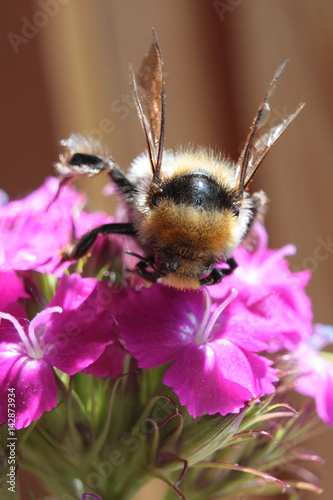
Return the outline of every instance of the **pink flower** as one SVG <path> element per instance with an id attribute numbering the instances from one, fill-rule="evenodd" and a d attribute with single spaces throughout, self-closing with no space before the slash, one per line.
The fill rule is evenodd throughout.
<path id="1" fill-rule="evenodd" d="M 256 224 L 256 231 L 258 239 L 257 245 L 254 251 L 250 252 L 240 246 L 235 252 L 234 256 L 238 266 L 232 275 L 228 276 L 219 284 L 212 287 L 210 292 L 213 297 L 222 297 L 232 287 L 236 288 L 245 305 L 250 308 L 263 308 L 262 313 L 276 318 L 279 323 L 281 335 L 270 343 L 270 351 L 276 351 L 283 348 L 292 350 L 303 340 L 309 337 L 312 332 L 312 315 L 311 302 L 304 290 L 310 277 L 310 271 L 303 271 L 293 274 L 289 269 L 285 257 L 295 254 L 296 250 L 293 245 L 287 245 L 278 250 L 267 249 L 268 236 L 263 226 Z"/>
<path id="2" fill-rule="evenodd" d="M 15 412 L 16 416 L 15 425 L 17 429 L 28 426 L 34 420 L 38 420 L 44 411 L 49 411 L 57 405 L 57 393 L 55 381 L 51 366 L 43 358 L 43 352 L 40 348 L 35 333 L 35 327 L 39 319 L 39 315 L 25 328 L 11 315 L 7 313 L 0 313 L 0 318 L 5 319 L 12 323 L 13 327 L 1 327 L 0 334 L 0 396 L 1 400 L 0 411 L 0 425 L 8 420 L 6 403 L 8 391 L 14 390 L 15 398 Z M 60 308 L 51 308 L 43 311 L 40 316 L 62 311 Z"/>
<path id="3" fill-rule="evenodd" d="M 64 187 L 55 201 L 51 203 L 57 192 L 59 183 L 58 179 L 48 178 L 44 185 L 22 200 L 11 202 L 0 208 L 0 270 L 28 270 L 32 269 L 45 273 L 52 273 L 59 277 L 70 264 L 70 262 L 61 263 L 61 250 L 75 239 L 94 227 L 111 220 L 106 218 L 105 214 L 88 214 L 81 211 L 85 201 L 84 195 L 77 193 L 73 187 Z"/>
<path id="4" fill-rule="evenodd" d="M 130 291 L 126 300 L 121 303 L 117 320 L 119 324 L 120 335 L 125 341 L 126 347 L 137 360 L 141 368 L 151 368 L 173 361 L 164 376 L 164 383 L 172 387 L 179 398 L 181 404 L 186 406 L 193 418 L 205 413 L 212 414 L 219 412 L 223 415 L 238 412 L 249 399 L 274 392 L 273 384 L 277 379 L 271 361 L 255 353 L 266 348 L 276 332 L 270 329 L 271 324 L 263 316 L 250 312 L 236 296 L 237 292 L 233 289 L 227 296 L 213 304 L 207 291 L 185 292 L 153 284 L 149 289 L 143 289 L 139 292 Z"/>
<path id="5" fill-rule="evenodd" d="M 115 343 L 114 321 L 107 284 L 88 278 L 82 278 L 76 274 L 69 276 L 63 276 L 56 293 L 48 308 L 39 313 L 29 324 L 27 317 L 18 319 L 6 312 L 0 313 L 1 322 L 0 329 L 0 423 L 7 421 L 7 391 L 11 388 L 15 388 L 16 400 L 16 428 L 26 427 L 33 421 L 39 419 L 43 412 L 51 410 L 57 403 L 57 391 L 53 371 L 53 366 L 70 375 L 77 373 L 95 362 L 103 353 L 105 349 Z M 115 361 L 119 367 L 119 360 Z"/>
<path id="6" fill-rule="evenodd" d="M 301 343 L 295 352 L 295 354 L 298 364 L 298 368 L 301 374 L 296 383 L 295 389 L 301 394 L 312 397 L 315 399 L 317 413 L 322 420 L 333 428 L 333 354 L 326 352 L 322 352 L 318 351 L 329 344 L 333 344 L 333 327 L 325 325 L 317 324 L 314 329 L 314 335 L 306 342 Z"/>
<path id="7" fill-rule="evenodd" d="M 28 295 L 25 290 L 20 280 L 14 271 L 9 271 L 1 272 L 0 270 L 0 311 L 6 312 L 11 314 L 19 318 L 21 317 L 25 318 L 26 314 L 25 311 L 18 301 L 19 299 L 28 298 Z"/>

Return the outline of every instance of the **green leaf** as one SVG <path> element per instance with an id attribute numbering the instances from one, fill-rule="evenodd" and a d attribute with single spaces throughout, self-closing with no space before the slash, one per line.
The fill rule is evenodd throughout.
<path id="1" fill-rule="evenodd" d="M 229 414 L 224 417 L 218 414 L 211 416 L 206 415 L 196 419 L 186 426 L 182 434 L 180 450 L 178 454 L 180 458 L 186 460 L 191 465 L 196 463 L 206 458 L 217 450 L 223 448 L 235 434 L 248 408 L 244 408 L 239 414 Z M 163 467 L 167 470 L 178 470 L 180 467 L 179 461 L 171 460 L 166 463 Z"/>

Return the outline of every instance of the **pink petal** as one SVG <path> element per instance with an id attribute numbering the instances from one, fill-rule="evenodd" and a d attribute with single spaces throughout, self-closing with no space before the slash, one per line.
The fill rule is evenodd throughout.
<path id="1" fill-rule="evenodd" d="M 0 356 L 0 423 L 8 421 L 8 407 L 7 403 L 9 394 L 8 389 L 15 388 L 15 428 L 19 429 L 23 427 L 27 427 L 31 422 L 39 419 L 44 411 L 49 411 L 57 405 L 57 391 L 52 368 L 42 359 L 36 360 L 15 352 L 1 351 Z"/>
<path id="2" fill-rule="evenodd" d="M 84 305 L 76 311 L 64 311 L 62 314 L 54 315 L 47 325 L 47 329 L 45 337 L 44 354 L 44 359 L 50 364 L 71 375 L 80 371 L 88 366 L 98 359 L 103 352 L 106 346 L 114 341 L 114 321 L 110 312 L 106 311 L 100 312 L 95 315 L 89 314 L 89 308 L 87 308 L 87 316 L 84 315 Z"/>
<path id="3" fill-rule="evenodd" d="M 97 284 L 97 280 L 90 278 L 83 278 L 77 274 L 70 275 L 63 275 L 60 281 L 55 294 L 52 300 L 49 304 L 49 307 L 58 306 L 62 307 L 65 311 L 74 310 L 80 307 L 85 300 L 90 296 Z"/>
<path id="4" fill-rule="evenodd" d="M 85 368 L 95 362 L 101 355 L 106 347 L 115 341 L 115 335 L 113 311 L 113 302 L 118 300 L 118 296 L 113 294 L 107 283 L 88 278 L 83 278 L 78 275 L 63 276 L 54 298 L 49 306 L 59 305 L 64 311 L 60 314 L 54 314 L 49 318 L 43 317 L 38 327 L 38 335 L 40 339 L 44 329 L 44 357 L 50 364 L 71 375 Z"/>
<path id="5" fill-rule="evenodd" d="M 325 423 L 333 427 L 333 374 L 326 374 L 312 373 L 308 375 L 301 376 L 297 382 L 295 388 L 300 394 L 314 398 L 318 415 Z"/>
<path id="6" fill-rule="evenodd" d="M 165 374 L 164 383 L 172 387 L 179 398 L 181 404 L 185 405 L 191 415 L 196 417 L 205 413 L 212 414 L 219 412 L 223 415 L 239 412 L 246 402 L 253 397 L 259 397 L 261 394 L 275 392 L 272 383 L 276 379 L 274 370 L 269 366 L 271 362 L 254 354 L 245 353 L 229 342 L 221 340 L 198 346 L 191 344 L 186 349 L 170 367 Z"/>
<path id="7" fill-rule="evenodd" d="M 0 208 L 0 220 L 2 228 L 2 245 L 0 255 L 0 270 L 28 270 L 33 269 L 43 273 L 52 273 L 58 277 L 62 276 L 65 269 L 70 266 L 70 262 L 62 262 L 60 251 L 63 247 L 71 243 L 73 239 L 79 237 L 88 230 L 110 220 L 103 213 L 93 214 L 87 214 L 81 211 L 85 198 L 82 194 L 76 192 L 75 188 L 68 186 L 64 187 L 56 200 L 50 204 L 54 198 L 58 188 L 59 182 L 56 178 L 48 178 L 44 185 L 22 200 L 11 202 Z"/>
<path id="8" fill-rule="evenodd" d="M 257 248 L 252 253 L 239 246 L 233 255 L 239 266 L 232 275 L 227 277 L 218 285 L 209 288 L 212 297 L 223 297 L 230 287 L 236 288 L 239 293 L 239 298 L 250 308 L 270 295 L 274 301 L 274 305 L 271 309 L 270 318 L 275 319 L 281 328 L 281 334 L 272 349 L 289 348 L 295 347 L 303 339 L 308 337 L 311 333 L 312 314 L 311 303 L 304 291 L 304 289 L 310 277 L 308 270 L 293 274 L 289 269 L 289 265 L 285 257 L 292 254 L 294 250 L 290 244 L 278 250 L 267 249 L 267 234 L 262 226 L 257 226 L 258 242 Z"/>
<path id="9" fill-rule="evenodd" d="M 123 369 L 124 362 L 127 352 L 117 341 L 112 344 L 106 347 L 101 355 L 97 360 L 82 371 L 86 374 L 91 374 L 98 377 L 108 377 L 115 378 L 120 375 Z"/>
<path id="10" fill-rule="evenodd" d="M 27 314 L 23 308 L 17 301 L 21 298 L 28 298 L 29 296 L 26 292 L 24 288 L 22 283 L 14 271 L 4 271 L 0 273 L 0 289 L 2 292 L 0 295 L 0 311 L 8 313 L 14 316 L 20 320 L 27 318 Z"/>
<path id="11" fill-rule="evenodd" d="M 331 366 L 330 374 L 329 372 L 324 379 L 320 381 L 322 387 L 320 391 L 318 391 L 316 397 L 315 395 L 317 413 L 322 420 L 328 425 L 333 426 L 333 371 Z"/>
<path id="12" fill-rule="evenodd" d="M 279 332 L 279 324 L 277 320 L 266 315 L 264 311 L 260 310 L 254 312 L 243 304 L 237 297 L 223 312 L 217 321 L 213 333 L 214 339 L 222 338 L 231 342 L 239 347 L 244 348 L 245 350 L 257 352 L 267 349 L 269 342 L 273 340 Z"/>
<path id="13" fill-rule="evenodd" d="M 117 318 L 121 338 L 125 341 L 126 347 L 139 362 L 139 367 L 149 368 L 161 365 L 176 358 L 189 343 L 193 341 L 193 336 L 202 318 L 204 309 L 202 292 L 183 292 L 173 289 L 153 284 L 149 289 L 143 289 L 139 292 L 130 291 L 127 299 L 121 304 Z"/>
<path id="14" fill-rule="evenodd" d="M 315 399 L 317 413 L 322 420 L 333 428 L 333 363 L 326 359 L 319 353 L 314 350 L 310 345 L 303 343 L 296 353 L 298 361 L 299 367 L 303 374 L 296 380 L 295 389 L 301 394 L 312 397 Z"/>

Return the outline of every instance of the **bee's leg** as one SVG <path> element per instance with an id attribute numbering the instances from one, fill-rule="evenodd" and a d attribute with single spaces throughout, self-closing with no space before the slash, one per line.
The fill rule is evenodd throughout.
<path id="1" fill-rule="evenodd" d="M 155 259 L 154 255 L 149 255 L 151 256 L 144 257 L 136 253 L 129 250 L 125 250 L 125 254 L 126 253 L 135 257 L 139 259 L 139 262 L 136 264 L 135 269 L 138 275 L 150 282 L 156 282 L 158 278 L 162 277 L 162 273 L 157 270 L 155 266 Z M 151 271 L 146 270 L 150 266 Z"/>
<path id="2" fill-rule="evenodd" d="M 133 196 L 135 189 L 134 185 L 131 182 L 126 176 L 122 170 L 116 165 L 113 169 L 108 172 L 108 174 L 111 179 L 117 186 L 120 190 L 127 202 L 131 203 L 133 200 Z"/>
<path id="3" fill-rule="evenodd" d="M 225 269 L 222 269 L 223 275 L 223 277 L 228 275 L 232 274 L 234 270 L 238 267 L 238 265 L 234 258 L 232 257 L 225 262 L 228 264 L 229 268 Z"/>
<path id="4" fill-rule="evenodd" d="M 148 256 L 144 257 L 136 253 L 129 250 L 125 250 L 125 254 L 126 253 L 133 256 L 139 259 L 139 261 L 135 267 L 136 273 L 143 278 L 151 282 L 156 282 L 158 278 L 162 276 L 162 274 L 156 270 L 155 265 L 155 259 L 153 255 Z M 146 270 L 149 266 L 152 270 L 150 271 Z"/>
<path id="5" fill-rule="evenodd" d="M 125 252 L 136 257 L 141 260 L 136 264 L 136 270 L 137 274 L 148 281 L 155 282 L 164 275 L 164 274 L 156 269 L 155 264 L 155 259 L 154 255 L 146 256 L 148 257 L 143 257 L 131 251 L 125 250 Z M 148 267 L 150 267 L 150 271 L 147 270 Z"/>
<path id="6" fill-rule="evenodd" d="M 147 268 L 152 266 L 154 262 L 154 258 L 152 255 L 151 259 L 151 263 L 149 257 L 148 257 L 143 260 L 142 260 L 136 264 L 136 270 L 137 274 L 148 281 L 153 282 L 153 283 L 157 281 L 157 279 L 161 277 L 159 273 L 154 270 L 152 271 L 148 271 Z"/>
<path id="7" fill-rule="evenodd" d="M 62 255 L 64 260 L 78 260 L 87 254 L 89 250 L 97 238 L 98 234 L 106 235 L 111 234 L 119 234 L 135 236 L 136 234 L 132 223 L 108 223 L 97 227 L 86 233 L 69 249 L 64 248 Z"/>
<path id="8" fill-rule="evenodd" d="M 206 277 L 200 280 L 200 286 L 208 285 L 212 285 L 220 283 L 223 278 L 228 275 L 232 274 L 232 272 L 238 267 L 237 263 L 233 257 L 232 257 L 225 262 L 228 264 L 229 268 L 224 268 L 222 269 L 218 268 L 214 268 L 209 276 Z"/>

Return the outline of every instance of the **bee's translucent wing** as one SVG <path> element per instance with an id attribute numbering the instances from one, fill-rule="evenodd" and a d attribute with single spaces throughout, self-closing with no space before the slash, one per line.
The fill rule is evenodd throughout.
<path id="1" fill-rule="evenodd" d="M 261 137 L 256 140 L 252 148 L 251 152 L 249 156 L 244 185 L 244 189 L 245 191 L 248 187 L 263 160 L 273 145 L 286 129 L 289 125 L 295 118 L 304 106 L 304 103 L 300 103 L 294 113 L 283 119 L 281 123 L 271 128 L 268 132 L 264 133 Z"/>
<path id="2" fill-rule="evenodd" d="M 269 104 L 269 99 L 288 61 L 285 61 L 277 70 L 270 84 L 266 94 L 259 108 L 256 116 L 253 122 L 245 144 L 237 163 L 237 171 L 236 196 L 242 200 L 243 193 L 248 187 L 259 167 L 272 146 L 298 114 L 303 107 L 304 103 L 299 104 L 295 112 L 287 117 L 279 124 L 269 129 L 267 133 L 262 133 L 261 136 L 256 138 L 258 132 L 264 121 L 269 123 L 269 118 L 271 115 L 271 110 Z"/>
<path id="3" fill-rule="evenodd" d="M 164 80 L 163 61 L 161 52 L 155 31 L 153 30 L 154 39 L 149 52 L 144 58 L 136 79 L 132 67 L 130 71 L 130 81 L 134 103 L 136 104 L 139 117 L 145 134 L 149 156 L 155 180 L 160 177 L 161 163 L 163 150 L 164 134 L 165 108 L 165 97 Z"/>

